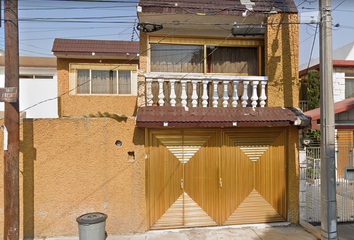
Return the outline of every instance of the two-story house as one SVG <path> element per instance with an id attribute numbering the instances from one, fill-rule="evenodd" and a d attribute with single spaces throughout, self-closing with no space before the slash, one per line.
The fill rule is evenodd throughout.
<path id="1" fill-rule="evenodd" d="M 206 0 L 153 1 L 141 0 L 137 7 L 141 42 L 55 39 L 52 51 L 57 58 L 58 98 L 58 119 L 25 119 L 21 125 L 21 216 L 21 231 L 24 238 L 42 238 L 78 235 L 76 217 L 89 212 L 103 212 L 107 214 L 106 229 L 108 235 L 157 229 L 289 221 L 295 223 L 299 221 L 299 156 L 300 140 L 310 120 L 298 110 L 298 12 L 293 0 L 277 1 L 272 0 L 254 1 L 243 0 L 211 2 Z"/>
<path id="2" fill-rule="evenodd" d="M 215 4 L 205 0 L 193 1 L 181 0 L 173 3 L 166 1 L 141 0 L 137 7 L 140 34 L 140 68 L 142 75 L 138 79 L 139 92 L 137 118 L 137 127 L 145 128 L 146 166 L 146 229 L 156 229 L 285 221 L 297 222 L 299 218 L 299 182 L 298 161 L 299 139 L 303 135 L 302 128 L 310 123 L 297 108 L 298 102 L 298 13 L 294 1 L 222 1 Z"/>

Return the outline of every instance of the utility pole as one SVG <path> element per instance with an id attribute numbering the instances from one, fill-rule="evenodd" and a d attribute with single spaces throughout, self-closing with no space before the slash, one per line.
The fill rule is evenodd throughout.
<path id="1" fill-rule="evenodd" d="M 333 75 L 332 52 L 332 31 L 331 0 L 319 0 L 320 28 L 320 110 L 321 140 L 321 239 L 338 239 L 337 232 L 336 196 L 335 155 L 335 132 L 333 90 Z"/>
<path id="2" fill-rule="evenodd" d="M 4 0 L 5 36 L 5 89 L 1 94 L 2 99 L 0 100 L 5 102 L 5 130 L 7 129 L 8 135 L 8 142 L 4 144 L 4 240 L 19 240 L 19 103 L 18 99 L 19 79 L 19 53 L 18 30 L 18 0 Z M 10 100 L 10 97 L 15 97 L 15 99 Z"/>

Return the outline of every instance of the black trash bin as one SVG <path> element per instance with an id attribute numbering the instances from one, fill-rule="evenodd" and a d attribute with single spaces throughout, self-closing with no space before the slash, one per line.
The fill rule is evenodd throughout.
<path id="1" fill-rule="evenodd" d="M 82 215 L 75 220 L 78 222 L 79 232 L 79 240 L 105 240 L 106 236 L 105 229 L 105 223 L 107 218 L 107 214 L 96 212 L 92 212 L 94 213 L 89 213 Z"/>

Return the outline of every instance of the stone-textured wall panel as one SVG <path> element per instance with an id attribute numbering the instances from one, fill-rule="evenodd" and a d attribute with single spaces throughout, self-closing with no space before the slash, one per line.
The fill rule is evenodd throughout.
<path id="1" fill-rule="evenodd" d="M 299 31 L 298 24 L 288 24 L 290 23 L 298 23 L 298 18 L 297 14 L 275 14 L 269 16 L 267 20 L 267 32 L 265 38 L 265 57 L 266 55 L 265 64 L 265 73 L 268 77 L 267 94 L 267 107 L 298 107 L 299 100 L 298 85 L 299 79 L 298 79 L 299 43 Z"/>

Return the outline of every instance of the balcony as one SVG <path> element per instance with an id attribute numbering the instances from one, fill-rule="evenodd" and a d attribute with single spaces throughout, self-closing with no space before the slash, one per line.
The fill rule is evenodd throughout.
<path id="1" fill-rule="evenodd" d="M 201 107 L 265 107 L 267 98 L 266 93 L 266 88 L 268 77 L 264 76 L 237 76 L 215 75 L 172 73 L 152 73 L 145 74 L 146 84 L 146 106 L 164 106 Z"/>

